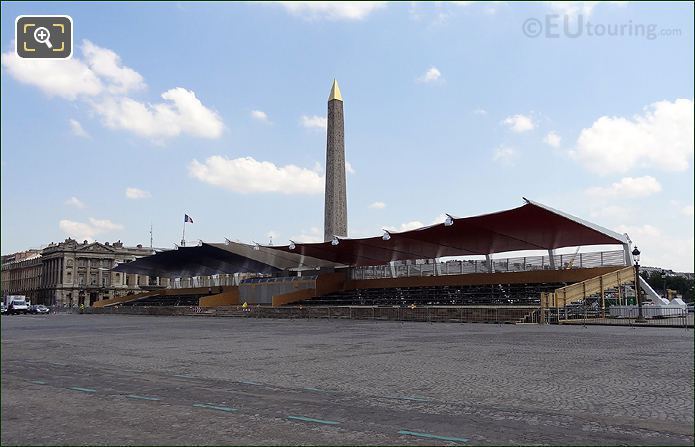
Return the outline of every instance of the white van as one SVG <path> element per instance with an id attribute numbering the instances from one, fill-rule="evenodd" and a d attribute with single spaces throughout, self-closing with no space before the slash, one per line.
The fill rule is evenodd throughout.
<path id="1" fill-rule="evenodd" d="M 7 310 L 7 314 L 25 314 L 28 312 L 29 306 L 27 302 L 26 297 L 22 295 L 9 295 L 5 297 L 5 303 Z"/>

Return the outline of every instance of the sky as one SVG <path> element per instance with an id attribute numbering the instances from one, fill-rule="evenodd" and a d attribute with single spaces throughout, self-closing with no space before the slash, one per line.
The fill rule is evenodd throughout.
<path id="1" fill-rule="evenodd" d="M 342 2 L 170 3 L 4 2 L 1 7 L 1 246 L 3 255 L 70 238 L 149 245 L 151 226 L 155 247 L 171 248 L 182 239 L 184 213 L 195 221 L 186 226 L 185 240 L 289 243 L 318 241 L 322 238 L 327 99 L 334 77 L 344 97 L 349 237 L 365 237 L 444 221 L 444 213 L 464 217 L 517 207 L 526 197 L 627 235 L 642 250 L 642 264 L 693 272 L 693 152 L 694 18 L 692 2 L 672 3 L 613 2 L 446 2 L 428 3 Z M 14 19 L 21 14 L 67 14 L 74 20 L 74 54 L 70 60 L 19 60 L 14 51 Z"/>

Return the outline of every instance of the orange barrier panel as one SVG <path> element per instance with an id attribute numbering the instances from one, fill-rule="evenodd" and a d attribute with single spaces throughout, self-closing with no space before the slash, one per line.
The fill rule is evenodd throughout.
<path id="1" fill-rule="evenodd" d="M 214 307 L 223 306 L 238 305 L 239 303 L 240 296 L 238 287 L 234 287 L 233 289 L 224 291 L 223 293 L 201 297 L 199 300 L 199 306 L 204 307 Z"/>
<path id="2" fill-rule="evenodd" d="M 346 274 L 343 272 L 338 272 L 336 273 L 320 274 L 316 281 L 316 296 L 321 296 L 343 290 L 345 288 L 346 278 Z"/>

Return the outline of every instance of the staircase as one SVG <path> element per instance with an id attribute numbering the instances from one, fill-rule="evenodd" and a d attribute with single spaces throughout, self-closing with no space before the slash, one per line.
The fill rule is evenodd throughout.
<path id="1" fill-rule="evenodd" d="M 634 267 L 631 266 L 618 270 L 577 283 L 557 289 L 553 292 L 547 293 L 541 293 L 541 308 L 564 307 L 568 304 L 584 301 L 588 297 L 598 294 L 604 295 L 605 290 L 617 287 L 621 285 L 635 282 L 635 272 Z"/>
<path id="2" fill-rule="evenodd" d="M 115 297 L 110 299 L 100 300 L 93 303 L 92 306 L 96 308 L 113 306 L 122 304 L 130 302 L 149 297 L 155 296 L 159 294 L 159 290 L 154 290 L 137 294 L 127 295 Z"/>

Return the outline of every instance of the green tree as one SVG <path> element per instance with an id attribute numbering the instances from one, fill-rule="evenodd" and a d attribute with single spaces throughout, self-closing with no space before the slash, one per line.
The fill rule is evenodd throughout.
<path id="1" fill-rule="evenodd" d="M 689 302 L 695 301 L 695 280 L 686 278 L 681 276 L 673 276 L 668 274 L 664 274 L 654 271 L 652 272 L 642 272 L 641 275 L 650 285 L 654 289 L 661 294 L 665 296 L 665 288 L 667 289 L 676 290 L 678 294 L 682 295 L 684 301 Z"/>

